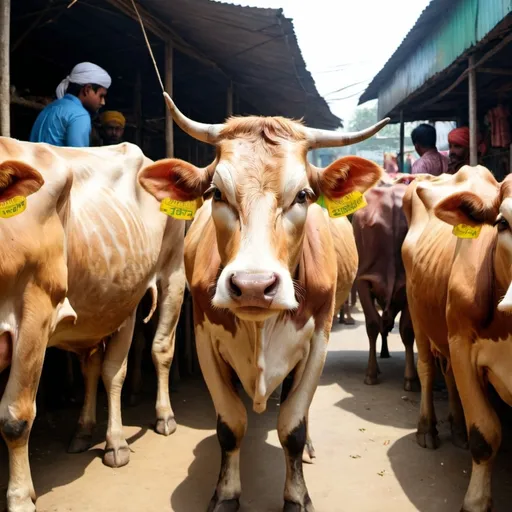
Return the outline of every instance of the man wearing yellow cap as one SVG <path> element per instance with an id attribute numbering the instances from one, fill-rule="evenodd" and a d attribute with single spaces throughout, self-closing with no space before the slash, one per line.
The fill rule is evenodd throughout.
<path id="1" fill-rule="evenodd" d="M 115 111 L 105 111 L 100 115 L 101 129 L 101 137 L 104 145 L 114 145 L 123 142 L 123 138 L 126 121 L 122 113 Z"/>

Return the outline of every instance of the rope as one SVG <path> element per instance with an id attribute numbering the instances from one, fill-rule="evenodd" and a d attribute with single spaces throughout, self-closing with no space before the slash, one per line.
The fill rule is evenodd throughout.
<path id="1" fill-rule="evenodd" d="M 155 59 L 150 43 L 147 36 L 143 21 L 140 15 L 136 5 L 135 0 L 131 0 L 134 9 L 139 21 L 143 34 L 144 38 L 152 60 L 157 76 L 159 82 L 163 93 L 165 92 L 165 88 Z"/>

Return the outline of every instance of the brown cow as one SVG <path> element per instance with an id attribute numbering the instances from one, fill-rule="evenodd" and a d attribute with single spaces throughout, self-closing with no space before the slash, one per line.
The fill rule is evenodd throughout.
<path id="1" fill-rule="evenodd" d="M 382 183 L 377 187 L 372 189 L 365 195 L 368 206 L 354 213 L 352 222 L 359 258 L 358 274 L 356 279 L 357 289 L 364 314 L 370 346 L 368 366 L 365 379 L 365 384 L 372 385 L 377 384 L 379 371 L 376 354 L 376 344 L 379 333 L 382 338 L 381 358 L 390 358 L 387 341 L 387 336 L 394 326 L 396 316 L 401 312 L 400 323 L 400 334 L 406 350 L 406 361 L 404 381 L 404 389 L 411 392 L 418 384 L 414 358 L 414 333 L 407 304 L 404 269 L 401 254 L 401 247 L 407 232 L 407 222 L 402 210 L 402 201 L 407 185 L 400 183 L 390 185 Z M 377 310 L 376 303 L 382 308 L 382 315 Z"/>
<path id="2" fill-rule="evenodd" d="M 452 176 L 448 175 L 412 185 L 404 199 L 404 205 L 410 228 L 402 250 L 407 273 L 408 298 L 418 346 L 418 371 L 422 386 L 421 410 L 417 436 L 419 444 L 434 449 L 438 444 L 432 389 L 434 371 L 432 350 L 443 355 L 448 362 L 445 374 L 450 397 L 453 438 L 456 444 L 465 446 L 467 432 L 473 461 L 472 475 L 462 508 L 466 512 L 486 512 L 492 509 L 491 484 L 491 466 L 501 442 L 501 426 L 487 396 L 487 382 L 491 382 L 504 401 L 512 406 L 512 315 L 511 269 L 512 265 L 512 176 L 499 185 L 486 168 L 465 166 Z M 461 224 L 481 228 L 478 238 L 458 238 L 452 234 L 453 227 Z"/>
<path id="3" fill-rule="evenodd" d="M 140 181 L 159 201 L 169 197 L 182 201 L 194 200 L 204 194 L 209 198 L 198 212 L 185 241 L 185 262 L 187 277 L 193 299 L 196 340 L 200 365 L 217 412 L 217 433 L 223 456 L 216 490 L 208 508 L 209 512 L 238 511 L 241 491 L 239 468 L 240 445 L 247 426 L 247 413 L 233 385 L 232 373 L 236 372 L 256 411 L 262 413 L 272 392 L 291 374 L 293 380 L 279 411 L 278 436 L 286 454 L 285 511 L 314 511 L 302 473 L 302 456 L 307 437 L 309 408 L 324 364 L 336 299 L 339 307 L 349 294 L 357 266 L 357 253 L 350 224 L 346 219 L 330 220 L 325 211 L 314 203 L 321 193 L 329 200 L 354 191 L 361 194 L 378 181 L 382 171 L 377 165 L 358 157 L 341 158 L 323 170 L 307 162 L 307 151 L 315 147 L 342 145 L 366 138 L 377 132 L 386 120 L 358 135 L 307 129 L 300 123 L 281 118 L 262 117 L 232 118 L 222 125 L 204 125 L 186 118 L 166 95 L 174 120 L 188 133 L 198 139 L 216 145 L 217 153 L 214 163 L 202 169 L 177 159 L 162 161 L 141 171 Z"/>
<path id="4" fill-rule="evenodd" d="M 128 463 L 130 451 L 123 432 L 120 398 L 137 306 L 146 291 L 159 285 L 162 310 L 167 313 L 161 316 L 153 347 L 163 391 L 157 399 L 157 419 L 173 428 L 174 416 L 168 400 L 168 372 L 174 349 L 174 330 L 179 314 L 185 282 L 183 263 L 183 222 L 168 217 L 160 212 L 158 202 L 138 185 L 137 173 L 150 162 L 137 147 L 129 144 L 87 149 L 60 148 L 0 138 L 0 200 L 32 194 L 26 200 L 26 210 L 15 216 L 0 219 L 0 237 L 3 249 L 0 259 L 0 280 L 2 291 L 0 303 L 0 371 L 11 365 L 8 382 L 0 402 L 0 431 L 8 446 L 10 470 L 7 498 L 9 512 L 33 512 L 35 498 L 28 457 L 28 439 L 35 415 L 35 398 L 46 348 L 51 345 L 80 354 L 85 377 L 86 397 L 75 441 L 83 446 L 88 444 L 96 416 L 95 406 L 97 382 L 101 374 L 107 391 L 109 412 L 104 463 L 115 468 Z M 104 350 L 100 341 L 111 336 Z M 0 203 L 0 215 L 9 209 Z"/>

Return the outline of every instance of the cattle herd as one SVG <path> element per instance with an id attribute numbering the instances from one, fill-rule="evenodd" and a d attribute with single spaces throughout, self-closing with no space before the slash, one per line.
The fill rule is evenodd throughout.
<path id="1" fill-rule="evenodd" d="M 306 160 L 309 149 L 350 145 L 376 134 L 389 120 L 357 133 L 328 132 L 280 117 L 235 117 L 217 125 L 205 125 L 185 117 L 166 94 L 166 102 L 176 123 L 191 136 L 216 147 L 216 159 L 204 169 L 176 158 L 152 162 L 133 144 L 87 149 L 60 148 L 0 137 L 0 237 L 3 249 L 0 259 L 0 373 L 9 374 L 0 388 L 0 429 L 9 452 L 8 512 L 35 511 L 35 494 L 30 471 L 28 443 L 36 412 L 35 400 L 47 347 L 57 347 L 79 355 L 85 386 L 84 404 L 69 451 L 80 452 L 91 447 L 99 377 L 103 379 L 108 399 L 108 423 L 103 461 L 110 468 L 128 464 L 130 453 L 121 422 L 121 394 L 138 306 L 148 290 L 152 298 L 147 319 L 158 309 L 158 323 L 151 350 L 157 373 L 156 431 L 167 436 L 177 429 L 169 394 L 169 372 L 174 352 L 175 332 L 186 285 L 192 295 L 197 352 L 201 369 L 217 413 L 217 433 L 222 455 L 218 482 L 207 512 L 238 511 L 240 494 L 240 446 L 247 427 L 247 414 L 233 380 L 235 373 L 259 414 L 265 411 L 270 395 L 282 384 L 277 433 L 285 454 L 284 512 L 310 512 L 314 510 L 303 475 L 302 454 L 315 455 L 308 429 L 309 409 L 324 365 L 333 316 L 345 303 L 355 282 L 365 315 L 370 347 L 366 384 L 376 384 L 379 371 L 375 344 L 380 333 L 383 345 L 381 356 L 388 356 L 387 337 L 400 313 L 400 333 L 406 349 L 405 390 L 413 390 L 421 382 L 421 404 L 416 441 L 431 450 L 439 445 L 433 399 L 434 359 L 440 358 L 449 393 L 453 443 L 470 449 L 474 464 L 462 511 L 486 512 L 492 509 L 491 468 L 501 440 L 500 423 L 486 396 L 488 383 L 512 406 L 512 355 L 508 339 L 512 331 L 511 259 L 512 255 L 512 179 L 498 183 L 484 167 L 463 167 L 456 175 L 400 177 L 390 180 L 376 163 L 354 156 L 342 157 L 325 168 L 317 168 Z M 415 370 L 413 347 L 415 338 L 419 357 Z M 185 220 L 194 219 L 185 237 Z"/>

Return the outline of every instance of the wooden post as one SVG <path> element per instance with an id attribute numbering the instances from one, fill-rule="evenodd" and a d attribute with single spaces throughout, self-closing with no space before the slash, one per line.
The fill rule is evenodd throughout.
<path id="1" fill-rule="evenodd" d="M 227 117 L 229 117 L 233 116 L 233 83 L 230 81 L 227 91 Z"/>
<path id="2" fill-rule="evenodd" d="M 469 118 L 470 140 L 470 165 L 474 166 L 478 165 L 478 139 L 477 112 L 476 72 L 474 56 L 470 56 L 468 61 L 469 69 Z"/>
<path id="3" fill-rule="evenodd" d="M 405 129 L 403 111 L 404 110 L 400 110 L 400 156 L 398 164 L 399 168 L 399 171 L 403 173 L 404 171 L 404 149 Z"/>
<path id="4" fill-rule="evenodd" d="M 10 137 L 10 14 L 11 0 L 0 0 L 0 136 Z"/>
<path id="5" fill-rule="evenodd" d="M 173 98 L 173 48 L 172 41 L 168 40 L 165 46 L 165 88 L 167 93 Z M 166 149 L 167 157 L 170 158 L 174 157 L 174 148 L 173 125 L 173 121 L 172 116 L 168 108 L 166 106 Z"/>
<path id="6" fill-rule="evenodd" d="M 134 114 L 136 127 L 135 130 L 135 141 L 136 145 L 142 148 L 142 125 L 143 121 L 142 112 L 142 86 L 141 73 L 138 67 L 136 74 L 136 81 L 134 91 Z"/>

